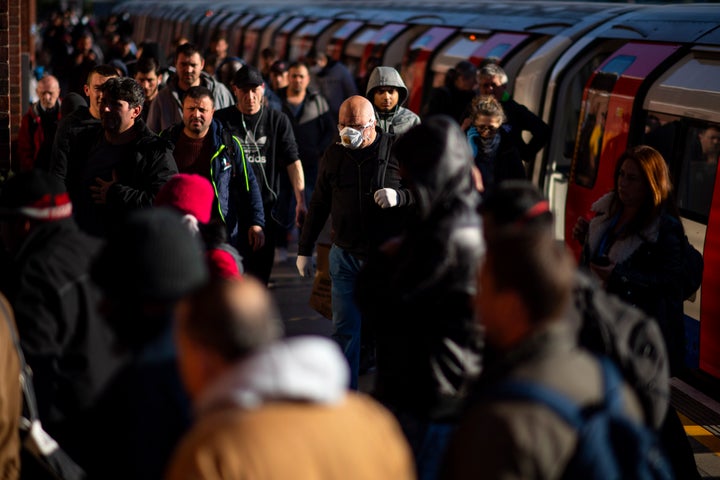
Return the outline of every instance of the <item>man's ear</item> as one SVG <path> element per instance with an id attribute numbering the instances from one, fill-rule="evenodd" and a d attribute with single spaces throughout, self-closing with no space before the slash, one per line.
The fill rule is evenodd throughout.
<path id="1" fill-rule="evenodd" d="M 142 105 L 138 105 L 138 106 L 132 108 L 133 118 L 134 119 L 138 118 L 140 114 L 142 111 L 143 106 Z"/>

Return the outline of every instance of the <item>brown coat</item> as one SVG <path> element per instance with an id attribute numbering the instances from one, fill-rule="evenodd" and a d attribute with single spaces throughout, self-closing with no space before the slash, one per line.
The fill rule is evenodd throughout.
<path id="1" fill-rule="evenodd" d="M 0 315 L 10 317 L 0 319 L 0 371 L 2 375 L 2 381 L 0 381 L 0 480 L 14 480 L 19 477 L 20 465 L 20 449 L 19 426 L 22 404 L 22 393 L 19 379 L 20 367 L 19 360 L 10 329 L 10 325 L 14 328 L 15 322 L 9 305 L 6 299 L 0 295 L 0 301 L 3 305 L 0 309 Z"/>
<path id="2" fill-rule="evenodd" d="M 217 479 L 272 480 L 302 479 L 307 480 L 376 480 L 380 479 L 407 480 L 415 478 L 411 454 L 400 429 L 391 414 L 368 396 L 350 392 L 340 403 L 332 405 L 284 401 L 268 403 L 257 409 L 225 408 L 211 411 L 201 417 L 176 451 L 165 480 L 213 480 Z"/>

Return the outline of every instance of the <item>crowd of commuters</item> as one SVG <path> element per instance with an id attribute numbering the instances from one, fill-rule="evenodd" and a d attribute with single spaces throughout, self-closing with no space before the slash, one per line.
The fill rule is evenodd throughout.
<path id="1" fill-rule="evenodd" d="M 133 43 L 130 27 L 121 17 L 69 29 L 67 16 L 54 15 L 45 27 L 38 61 L 44 66 L 20 130 L 14 174 L 0 189 L 1 339 L 10 346 L 15 329 L 33 377 L 43 427 L 93 479 L 315 478 L 320 479 L 563 478 L 581 434 L 542 404 L 491 396 L 505 381 L 530 380 L 563 394 L 583 408 L 602 403 L 602 363 L 580 334 L 589 315 L 573 301 L 581 278 L 595 277 L 598 287 L 639 308 L 659 334 L 653 383 L 666 392 L 669 373 L 681 369 L 682 303 L 689 293 L 679 281 L 683 228 L 673 203 L 667 166 L 660 153 L 645 145 L 628 150 L 618 161 L 613 190 L 593 205 L 594 218 L 578 220 L 573 237 L 584 245 L 579 271 L 568 249 L 554 239 L 553 216 L 543 195 L 524 178 L 550 136 L 547 124 L 512 98 L 508 76 L 498 64 L 462 61 L 447 72 L 445 85 L 433 89 L 420 113 L 407 108 L 408 89 L 397 69 L 377 63 L 359 83 L 343 63 L 318 50 L 290 63 L 266 47 L 256 67 L 235 56 L 226 34 L 214 34 L 207 49 L 181 38 L 172 52 L 160 52 L 156 43 Z M 269 289 L 274 262 L 287 259 L 288 241 L 298 234 L 296 268 L 303 278 L 315 276 L 315 244 L 328 223 L 332 232 L 329 253 L 333 338 L 284 338 L 283 324 Z M 646 383 L 619 361 L 622 416 L 656 430 L 677 478 L 698 478 L 697 469 L 676 413 L 662 394 L 650 409 Z M 6 478 L 43 478 L 31 463 L 20 465 L 18 363 L 9 346 L 3 355 L 1 470 Z M 372 395 L 357 393 L 364 345 L 377 354 Z M 715 145 L 717 129 L 700 132 L 699 141 Z"/>

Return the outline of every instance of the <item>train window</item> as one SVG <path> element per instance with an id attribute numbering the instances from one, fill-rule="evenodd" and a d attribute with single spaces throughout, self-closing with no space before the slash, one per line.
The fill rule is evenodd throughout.
<path id="1" fill-rule="evenodd" d="M 610 98 L 610 93 L 606 91 L 593 89 L 588 91 L 588 97 L 583 109 L 584 113 L 577 136 L 575 160 L 574 181 L 579 185 L 590 188 L 594 185 L 597 175 L 603 140 L 604 127 Z"/>
<path id="2" fill-rule="evenodd" d="M 714 188 L 718 162 L 720 155 L 720 125 L 704 122 L 691 121 L 674 116 L 651 112 L 647 117 L 643 142 L 657 149 L 666 159 L 673 174 L 673 182 L 677 197 L 677 204 L 683 216 L 702 223 L 707 224 Z"/>
<path id="3" fill-rule="evenodd" d="M 606 73 L 614 74 L 619 76 L 635 61 L 636 57 L 628 55 L 618 55 L 610 60 L 607 64 L 602 67 L 601 72 Z"/>

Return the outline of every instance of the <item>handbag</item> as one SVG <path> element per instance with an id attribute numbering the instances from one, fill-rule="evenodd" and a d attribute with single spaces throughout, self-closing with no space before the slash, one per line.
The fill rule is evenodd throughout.
<path id="1" fill-rule="evenodd" d="M 23 394 L 23 411 L 20 421 L 20 435 L 22 439 L 23 459 L 22 470 L 39 470 L 47 474 L 47 478 L 55 480 L 82 480 L 86 478 L 86 473 L 58 444 L 48 433 L 43 430 L 38 414 L 37 404 L 32 381 L 32 371 L 26 362 L 17 335 L 14 323 L 10 321 L 12 315 L 8 310 L 4 302 L 0 302 L 0 308 L 8 325 L 19 360 L 20 366 L 20 381 Z M 26 464 L 29 458 L 37 464 L 32 466 Z"/>

